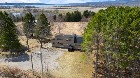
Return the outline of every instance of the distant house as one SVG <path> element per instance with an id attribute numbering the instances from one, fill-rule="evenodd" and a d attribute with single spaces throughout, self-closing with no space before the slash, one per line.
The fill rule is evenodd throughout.
<path id="1" fill-rule="evenodd" d="M 14 15 L 16 17 L 22 17 L 24 15 L 21 13 L 15 13 L 17 12 L 11 14 Z"/>

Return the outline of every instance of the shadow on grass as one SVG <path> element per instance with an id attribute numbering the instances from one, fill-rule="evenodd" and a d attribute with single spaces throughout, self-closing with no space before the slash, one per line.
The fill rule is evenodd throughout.
<path id="1" fill-rule="evenodd" d="M 10 51 L 10 54 L 5 57 L 8 57 L 4 60 L 7 62 L 22 62 L 29 61 L 30 58 L 28 54 L 24 52 L 28 51 L 27 50 L 27 48 L 23 46 L 21 50 L 17 51 Z"/>

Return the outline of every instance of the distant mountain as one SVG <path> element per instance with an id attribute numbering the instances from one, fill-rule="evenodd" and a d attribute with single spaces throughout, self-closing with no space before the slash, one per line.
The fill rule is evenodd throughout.
<path id="1" fill-rule="evenodd" d="M 111 1 L 97 2 L 93 2 L 79 3 L 74 3 L 64 4 L 61 6 L 89 6 L 98 7 L 102 7 L 115 6 L 140 6 L 140 0 L 114 0 L 116 1 Z M 38 3 L 0 3 L 0 7 L 2 5 L 14 5 L 15 6 L 26 5 L 30 6 L 31 5 L 54 5 L 54 6 L 58 4 L 52 4 Z M 59 5 L 61 5 L 60 3 Z"/>
<path id="2" fill-rule="evenodd" d="M 140 0 L 114 0 L 117 1 L 125 1 L 129 2 L 134 1 L 140 1 Z"/>
<path id="3" fill-rule="evenodd" d="M 52 5 L 54 4 L 50 4 L 40 3 L 0 3 L 0 5 Z"/>
<path id="4" fill-rule="evenodd" d="M 114 0 L 117 1 L 135 1 L 133 0 Z"/>
<path id="5" fill-rule="evenodd" d="M 79 3 L 70 3 L 71 6 L 88 6 L 101 7 L 115 6 L 140 6 L 140 0 L 118 0 L 114 1 L 110 1 L 98 2 L 93 2 Z"/>

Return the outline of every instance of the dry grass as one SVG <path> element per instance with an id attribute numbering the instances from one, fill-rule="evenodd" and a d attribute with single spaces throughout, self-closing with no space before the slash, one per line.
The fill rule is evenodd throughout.
<path id="1" fill-rule="evenodd" d="M 61 68 L 60 69 L 57 73 L 58 74 L 54 74 L 57 75 L 58 78 L 91 78 L 92 76 L 93 67 L 92 65 L 92 61 L 88 59 L 86 55 L 84 53 L 78 52 L 65 52 L 65 54 L 58 60 L 60 64 Z"/>
<path id="2" fill-rule="evenodd" d="M 41 74 L 36 72 L 34 72 L 34 75 L 31 70 L 25 71 L 21 70 L 17 68 L 12 68 L 5 66 L 1 66 L 0 69 L 0 78 L 41 78 Z M 47 78 L 55 78 L 53 76 L 48 73 L 44 73 L 44 77 Z"/>
<path id="3" fill-rule="evenodd" d="M 44 8 L 45 10 L 54 11 L 57 9 L 58 13 L 60 13 L 64 14 L 68 12 L 73 12 L 79 10 L 77 11 L 84 12 L 85 10 L 94 11 L 92 12 L 97 12 L 102 9 L 107 9 L 105 8 L 101 8 L 87 7 L 47 7 L 49 8 Z M 63 8 L 63 9 L 62 10 L 62 8 Z"/>
<path id="4" fill-rule="evenodd" d="M 52 28 L 52 35 L 54 36 L 58 33 L 59 25 L 60 27 L 60 33 L 65 34 L 73 34 L 82 35 L 84 33 L 84 29 L 85 29 L 88 23 L 89 22 L 54 22 Z"/>
<path id="5" fill-rule="evenodd" d="M 33 78 L 33 76 L 33 74 L 29 71 L 23 71 L 17 68 L 10 68 L 5 66 L 1 66 L 0 69 L 0 76 L 3 78 Z M 35 77 L 34 75 L 34 77 L 38 78 L 40 77 L 36 75 Z"/>
<path id="6" fill-rule="evenodd" d="M 84 33 L 84 29 L 85 29 L 88 23 L 89 22 L 52 22 L 52 32 L 51 30 L 52 36 L 54 36 L 59 33 L 58 31 L 60 25 L 60 32 L 63 34 L 73 34 L 82 35 Z M 20 35 L 24 35 L 23 30 L 23 26 L 22 22 L 16 22 L 18 23 L 14 23 L 16 24 L 17 28 L 19 31 Z"/>
<path id="7" fill-rule="evenodd" d="M 28 43 L 29 45 L 30 50 L 33 51 L 39 48 L 40 44 L 39 43 L 36 39 L 29 39 Z M 28 39 L 24 36 L 19 36 L 20 43 L 25 46 L 27 46 L 26 41 Z"/>

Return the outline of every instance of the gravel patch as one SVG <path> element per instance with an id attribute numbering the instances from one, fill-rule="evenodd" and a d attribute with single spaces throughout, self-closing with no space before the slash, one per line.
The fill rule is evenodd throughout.
<path id="1" fill-rule="evenodd" d="M 58 61 L 57 63 L 57 59 L 61 57 L 64 53 L 63 51 L 53 48 L 48 48 L 44 49 L 41 49 L 42 55 L 43 67 L 43 71 L 49 71 L 51 72 L 56 70 L 60 67 Z M 0 61 L 0 65 L 5 65 L 11 67 L 15 67 L 19 68 L 23 70 L 31 70 L 32 68 L 31 69 L 32 65 L 31 60 L 31 55 L 26 54 L 18 57 L 10 58 L 1 58 Z M 34 70 L 38 72 L 41 72 L 41 58 L 39 52 L 40 52 L 38 49 L 36 52 L 35 50 L 32 54 L 33 56 L 32 58 L 33 62 Z"/>

